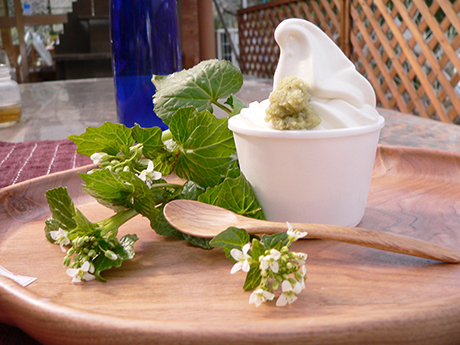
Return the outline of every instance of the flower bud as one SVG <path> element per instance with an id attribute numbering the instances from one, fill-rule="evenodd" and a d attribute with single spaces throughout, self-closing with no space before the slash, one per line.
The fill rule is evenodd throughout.
<path id="1" fill-rule="evenodd" d="M 298 272 L 294 273 L 294 275 L 295 279 L 299 282 L 300 282 L 305 278 Z"/>
<path id="2" fill-rule="evenodd" d="M 142 145 L 138 144 L 138 145 L 130 147 L 130 151 L 133 152 L 137 149 L 135 157 L 135 159 L 140 159 L 142 157 L 143 153 L 143 149 Z"/>
<path id="3" fill-rule="evenodd" d="M 276 280 L 275 280 L 272 285 L 273 290 L 277 290 L 279 287 L 279 282 Z"/>
<path id="4" fill-rule="evenodd" d="M 63 263 L 63 265 L 67 267 L 71 263 L 71 259 L 70 256 L 65 256 Z"/>
<path id="5" fill-rule="evenodd" d="M 105 253 L 105 256 L 110 259 L 113 260 L 117 260 L 118 258 L 118 256 L 113 252 L 109 250 L 108 249 Z"/>

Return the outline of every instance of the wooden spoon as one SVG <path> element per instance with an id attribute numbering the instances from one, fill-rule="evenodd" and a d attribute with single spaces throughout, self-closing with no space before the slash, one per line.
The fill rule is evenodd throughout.
<path id="1" fill-rule="evenodd" d="M 225 209 L 196 201 L 186 200 L 175 200 L 168 203 L 164 209 L 165 218 L 174 228 L 186 234 L 206 238 L 212 238 L 232 226 L 245 229 L 250 234 L 271 234 L 286 231 L 288 226 L 284 223 L 259 220 L 242 216 Z M 308 237 L 349 243 L 409 255 L 452 263 L 460 263 L 460 253 L 449 249 L 420 240 L 386 232 L 352 227 L 318 224 L 290 223 L 294 229 L 308 232 Z"/>

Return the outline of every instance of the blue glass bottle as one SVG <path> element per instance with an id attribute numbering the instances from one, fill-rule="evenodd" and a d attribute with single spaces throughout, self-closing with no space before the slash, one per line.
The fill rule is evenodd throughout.
<path id="1" fill-rule="evenodd" d="M 176 0 L 111 0 L 110 11 L 112 56 L 112 64 L 116 93 L 117 109 L 119 122 L 131 128 L 136 122 L 143 127 L 150 127 L 157 126 L 166 130 L 167 126 L 154 114 L 152 99 L 155 89 L 151 81 L 152 75 L 166 75 L 178 71 L 182 68 L 178 16 Z"/>

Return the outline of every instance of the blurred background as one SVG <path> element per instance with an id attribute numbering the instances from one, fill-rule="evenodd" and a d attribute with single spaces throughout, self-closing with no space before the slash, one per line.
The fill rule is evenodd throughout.
<path id="1" fill-rule="evenodd" d="M 178 0 L 183 68 L 189 68 L 206 59 L 215 58 L 228 60 L 240 68 L 245 76 L 272 79 L 277 64 L 279 51 L 273 36 L 276 27 L 283 19 L 295 17 L 307 19 L 317 25 L 330 36 L 374 87 L 379 107 L 403 112 L 448 123 L 460 124 L 460 0 L 214 0 Z M 32 83 L 41 81 L 112 77 L 109 26 L 109 0 L 0 0 L 0 49 L 6 51 L 14 71 L 14 78 L 20 83 Z"/>
<path id="2" fill-rule="evenodd" d="M 109 0 L 0 0 L 0 49 L 6 51 L 15 74 L 14 78 L 20 83 L 112 76 L 110 54 Z M 179 0 L 178 5 L 182 35 L 182 45 L 184 68 L 190 68 L 202 60 L 215 57 L 232 61 L 238 66 L 238 40 L 237 13 L 239 9 L 265 3 L 263 0 L 245 0 L 241 1 L 223 0 Z M 27 56 L 26 62 L 21 59 L 23 55 Z M 214 31 L 214 35 L 210 35 L 210 31 Z"/>

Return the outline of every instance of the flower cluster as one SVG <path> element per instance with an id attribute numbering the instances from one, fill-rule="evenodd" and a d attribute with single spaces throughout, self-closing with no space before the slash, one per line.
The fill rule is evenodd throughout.
<path id="1" fill-rule="evenodd" d="M 152 160 L 144 158 L 142 155 L 143 148 L 142 144 L 137 144 L 129 147 L 129 153 L 127 154 L 120 152 L 116 155 L 111 155 L 107 153 L 103 152 L 102 153 L 98 152 L 93 153 L 90 157 L 95 164 L 100 164 L 100 168 L 110 170 L 118 173 L 123 172 L 134 172 L 136 176 L 146 183 L 151 188 L 154 180 L 159 180 L 163 175 L 159 172 L 154 170 L 154 164 Z M 91 170 L 88 174 L 92 174 Z"/>
<path id="2" fill-rule="evenodd" d="M 73 277 L 72 283 L 96 279 L 102 281 L 106 280 L 99 275 L 103 271 L 115 267 L 119 267 L 123 261 L 134 257 L 133 245 L 137 240 L 137 236 L 127 234 L 118 239 L 117 235 L 119 226 L 138 214 L 134 209 L 123 210 L 104 220 L 94 223 L 88 220 L 74 205 L 65 187 L 59 187 L 47 191 L 46 195 L 52 215 L 45 223 L 45 235 L 49 241 L 60 246 L 65 255 L 63 262 L 64 267 L 68 267 L 67 274 Z"/>
<path id="3" fill-rule="evenodd" d="M 286 233 L 287 242 L 280 247 L 280 242 L 273 241 L 275 246 L 271 248 L 264 247 L 262 238 L 262 243 L 255 239 L 243 246 L 241 250 L 234 248 L 230 251 L 231 256 L 236 262 L 231 270 L 232 274 L 240 270 L 248 273 L 251 269 L 258 273 L 258 285 L 250 296 L 249 303 L 254 304 L 258 307 L 264 302 L 273 300 L 275 296 L 274 292 L 281 287 L 282 293 L 277 299 L 276 306 L 284 306 L 292 303 L 296 301 L 301 291 L 305 289 L 306 271 L 305 263 L 307 258 L 307 253 L 289 252 L 289 246 L 300 238 L 305 237 L 307 233 L 294 230 L 291 225 L 287 223 L 288 229 Z M 260 248 L 265 248 L 261 252 Z"/>
<path id="4" fill-rule="evenodd" d="M 61 250 L 66 253 L 63 264 L 68 267 L 67 272 L 69 276 L 73 277 L 72 282 L 80 282 L 83 280 L 89 281 L 95 279 L 95 266 L 93 261 L 98 260 L 103 256 L 108 259 L 114 261 L 119 259 L 118 255 L 114 253 L 117 243 L 112 244 L 100 236 L 100 231 L 96 231 L 93 236 L 83 235 L 77 235 L 74 230 L 70 232 L 60 228 L 55 231 L 50 231 L 50 236 L 55 244 L 61 245 Z M 69 239 L 70 235 L 73 239 Z M 65 248 L 70 246 L 70 249 Z"/>

